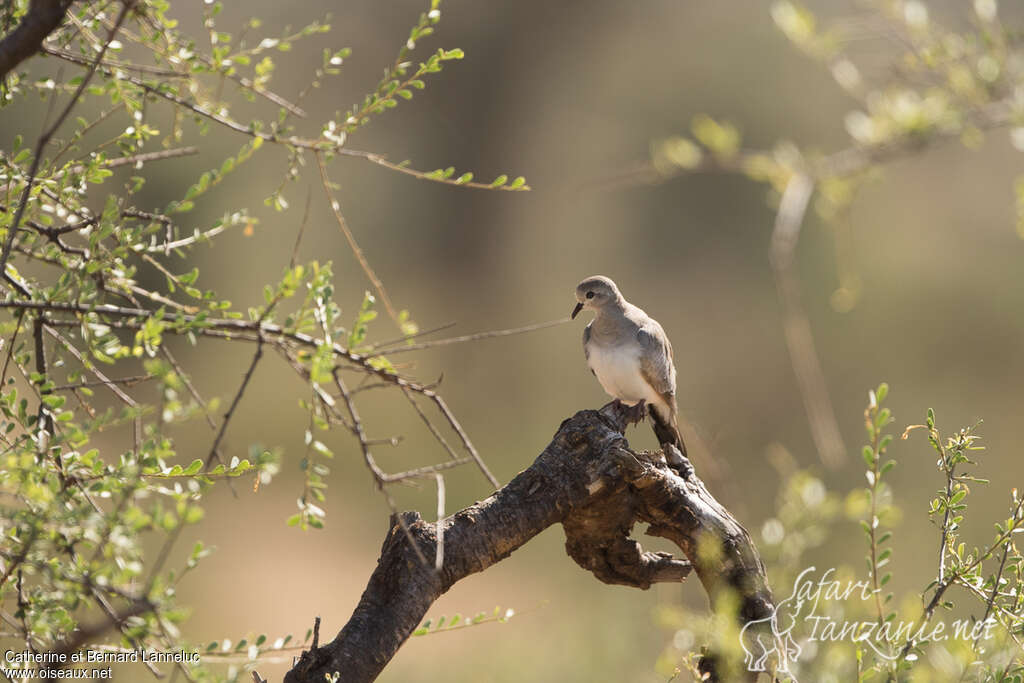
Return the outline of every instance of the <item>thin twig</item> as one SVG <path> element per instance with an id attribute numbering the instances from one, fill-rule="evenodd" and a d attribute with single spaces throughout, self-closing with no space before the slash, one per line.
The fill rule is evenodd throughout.
<path id="1" fill-rule="evenodd" d="M 369 441 L 366 436 L 360 417 L 348 388 L 336 370 L 332 376 L 348 411 L 353 427 L 353 431 L 359 441 L 364 460 L 380 487 L 388 477 L 377 464 L 369 448 Z"/>
<path id="2" fill-rule="evenodd" d="M 401 325 L 398 313 L 394 307 L 381 281 L 373 270 L 355 239 L 341 212 L 339 203 L 334 197 L 329 178 L 321 154 L 315 154 L 319 170 L 322 185 L 337 223 L 364 272 L 370 280 L 381 298 L 388 313 L 397 326 L 401 329 Z"/>
<path id="3" fill-rule="evenodd" d="M 205 467 L 208 469 L 212 462 L 218 455 L 218 448 L 230 421 L 253 375 L 257 365 L 263 354 L 263 345 L 264 341 L 262 335 L 259 335 L 256 351 L 248 368 L 244 376 L 241 384 L 225 416 L 208 455 L 205 462 Z"/>
<path id="4" fill-rule="evenodd" d="M 99 380 L 93 381 L 83 381 L 75 383 L 54 386 L 53 391 L 70 390 L 74 390 L 82 388 L 97 386 L 105 386 L 109 384 L 117 384 L 125 386 L 131 386 L 138 383 L 151 380 L 156 379 L 156 375 L 137 375 L 120 378 L 111 378 L 104 381 Z"/>
<path id="5" fill-rule="evenodd" d="M 367 353 L 363 357 L 370 358 L 386 355 L 390 356 L 399 353 L 429 349 L 437 347 L 497 337 L 508 336 L 530 332 L 569 323 L 571 319 L 567 317 L 540 323 L 514 328 L 490 331 L 408 345 L 389 350 L 378 350 Z"/>
<path id="6" fill-rule="evenodd" d="M 310 211 L 311 201 L 311 191 L 307 191 L 306 200 L 302 219 L 299 226 L 289 262 L 289 270 L 294 270 L 297 263 L 298 255 L 301 243 L 308 220 Z"/>
<path id="7" fill-rule="evenodd" d="M 376 153 L 345 148 L 334 150 L 337 154 L 360 158 L 382 167 L 408 175 L 421 180 L 428 180 L 461 187 L 489 190 L 497 190 L 513 192 L 528 191 L 532 188 L 527 185 L 482 183 L 470 181 L 466 182 L 437 177 L 428 172 L 421 171 L 411 168 L 403 163 L 395 163 L 390 161 L 382 155 Z"/>
<path id="8" fill-rule="evenodd" d="M 414 333 L 371 344 L 368 348 L 372 351 L 382 347 L 405 343 L 412 339 L 436 333 L 455 326 L 457 322 L 453 321 L 436 327 L 418 331 Z"/>
<path id="9" fill-rule="evenodd" d="M 9 341 L 7 352 L 2 370 L 0 373 L 0 387 L 4 386 L 6 382 L 8 367 L 13 354 L 18 334 L 20 330 L 25 314 L 25 310 L 20 310 L 18 314 L 16 326 L 13 334 Z"/>
<path id="10" fill-rule="evenodd" d="M 415 399 L 407 389 L 402 388 L 402 392 L 433 436 L 439 442 L 449 455 L 452 460 L 458 460 L 458 457 L 452 448 L 423 411 Z"/>
<path id="11" fill-rule="evenodd" d="M 444 553 L 443 522 L 445 514 L 445 486 L 443 476 L 439 471 L 434 474 L 437 486 L 437 518 L 435 526 L 436 532 L 436 542 L 435 571 L 440 572 L 443 566 L 444 558 Z"/>

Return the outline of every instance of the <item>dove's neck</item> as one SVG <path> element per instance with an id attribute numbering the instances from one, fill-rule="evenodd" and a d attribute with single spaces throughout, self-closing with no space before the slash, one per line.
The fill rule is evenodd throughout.
<path id="1" fill-rule="evenodd" d="M 592 324 L 592 335 L 602 340 L 617 339 L 623 334 L 624 330 L 632 325 L 629 313 L 637 308 L 626 301 L 620 296 L 617 300 L 608 303 L 597 311 Z"/>

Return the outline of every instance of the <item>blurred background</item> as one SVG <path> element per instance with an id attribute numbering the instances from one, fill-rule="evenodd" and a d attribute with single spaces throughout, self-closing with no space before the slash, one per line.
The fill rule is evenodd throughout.
<path id="1" fill-rule="evenodd" d="M 989 541 L 989 521 L 1005 516 L 1009 487 L 1024 483 L 1019 441 L 1024 411 L 1024 243 L 1015 231 L 1013 179 L 1024 167 L 1005 130 L 993 132 L 977 150 L 942 143 L 886 165 L 882 181 L 869 184 L 852 206 L 845 238 L 809 212 L 796 254 L 804 302 L 847 453 L 841 468 L 825 469 L 816 451 L 788 354 L 768 251 L 774 212 L 765 187 L 733 174 L 684 175 L 645 185 L 606 182 L 649 158 L 652 142 L 686 131 L 701 113 L 736 124 L 748 147 L 770 148 L 781 139 L 827 153 L 850 145 L 843 118 L 854 105 L 824 67 L 794 49 L 770 19 L 767 3 L 659 0 L 486 3 L 447 0 L 436 32 L 422 49 L 462 47 L 467 56 L 429 80 L 427 89 L 350 137 L 347 146 L 411 160 L 417 169 L 453 166 L 485 180 L 503 173 L 526 176 L 530 193 L 487 192 L 420 181 L 353 158 L 338 158 L 329 167 L 348 224 L 394 300 L 424 329 L 454 322 L 440 337 L 524 325 L 568 316 L 576 282 L 595 273 L 613 277 L 627 297 L 661 322 L 675 346 L 680 412 L 715 458 L 728 463 L 729 478 L 712 489 L 762 544 L 761 527 L 776 509 L 781 461 L 812 470 L 839 495 L 863 485 L 863 412 L 869 387 L 888 381 L 897 435 L 933 407 L 947 432 L 984 418 L 980 473 L 995 482 L 972 505 L 976 543 Z M 220 488 L 208 499 L 206 521 L 188 534 L 218 548 L 180 587 L 181 602 L 193 610 L 184 635 L 195 643 L 260 633 L 302 636 L 319 614 L 322 640 L 343 627 L 374 567 L 389 515 L 350 435 L 338 429 L 324 438 L 333 449 L 325 529 L 303 532 L 285 525 L 302 487 L 298 466 L 308 417 L 297 403 L 307 394 L 291 370 L 275 357 L 262 363 L 226 437 L 226 455 L 244 457 L 252 442 L 283 448 L 282 473 L 255 495 L 240 481 L 237 498 Z M 562 529 L 553 527 L 494 568 L 458 583 L 427 615 L 515 609 L 511 622 L 410 639 L 381 676 L 381 681 L 659 681 L 654 664 L 674 635 L 657 624 L 658 605 L 707 601 L 698 582 L 643 591 L 602 585 L 564 555 Z M 536 332 L 393 357 L 425 383 L 443 376 L 440 391 L 503 484 L 535 459 L 565 417 L 608 400 L 584 364 L 579 320 Z M 262 285 L 277 280 L 290 255 L 307 196 L 313 198 L 299 260 L 332 261 L 344 319 L 352 319 L 369 284 L 330 215 L 313 166 L 284 188 L 291 210 L 278 214 L 261 203 L 282 181 L 285 153 L 269 148 L 213 191 L 185 220 L 204 227 L 230 208 L 247 207 L 261 219 L 250 236 L 235 230 L 195 252 L 203 284 L 243 307 L 262 303 Z M 272 88 L 290 98 L 309 80 L 322 48 L 352 47 L 341 74 L 304 100 L 307 133 L 372 90 L 425 5 L 424 1 L 280 3 L 227 3 L 219 27 L 233 32 L 251 16 L 261 16 L 269 35 L 331 13 L 332 33 L 301 42 L 280 58 Z M 897 441 L 889 453 L 900 462 L 889 478 L 905 513 L 893 540 L 896 593 L 919 592 L 931 577 L 939 538 L 926 519 L 928 496 L 943 483 L 926 439 Z M 377 447 L 376 458 L 392 472 L 445 458 L 408 404 L 387 393 L 368 393 L 361 408 L 371 438 L 405 437 L 399 448 Z M 203 154 L 156 165 L 142 199 L 161 207 L 246 141 L 219 131 L 196 140 Z M 251 358 L 211 340 L 195 349 L 170 341 L 203 393 L 229 402 Z M 491 489 L 478 471 L 463 467 L 447 477 L 448 512 L 488 496 Z M 864 551 L 853 525 L 818 550 L 818 566 L 858 562 Z M 185 462 L 206 454 L 212 435 L 199 422 L 176 435 Z M 394 488 L 397 505 L 433 519 L 435 490 Z M 937 18 L 966 23 L 968 2 L 931 2 Z M 383 313 L 371 326 L 370 340 L 393 339 L 399 332 Z M 858 9 L 857 3 L 818 1 L 810 7 L 826 17 Z M 199 29 L 199 3 L 178 2 L 174 13 Z M 627 434 L 635 447 L 656 447 L 645 424 Z M 836 305 L 841 276 L 858 285 L 855 296 Z M 1021 24 L 1024 11 L 1005 2 L 1003 22 Z M 285 662 L 259 668 L 272 681 L 290 667 Z"/>

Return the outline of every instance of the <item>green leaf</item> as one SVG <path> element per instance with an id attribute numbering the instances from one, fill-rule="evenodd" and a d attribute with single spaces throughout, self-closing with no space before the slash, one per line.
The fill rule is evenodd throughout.
<path id="1" fill-rule="evenodd" d="M 66 398 L 63 396 L 50 394 L 42 396 L 41 400 L 47 407 L 54 410 L 60 408 L 66 402 Z"/>

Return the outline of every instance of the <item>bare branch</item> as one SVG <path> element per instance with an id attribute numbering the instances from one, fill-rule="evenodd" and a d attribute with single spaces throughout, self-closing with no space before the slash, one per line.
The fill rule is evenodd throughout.
<path id="1" fill-rule="evenodd" d="M 215 458 L 219 457 L 219 453 L 218 449 L 230 421 L 246 390 L 258 363 L 262 357 L 264 340 L 260 333 L 257 343 L 257 349 L 245 374 L 241 384 L 234 398 L 225 415 L 219 431 L 216 436 L 205 462 L 205 467 L 209 468 Z"/>
<path id="2" fill-rule="evenodd" d="M 490 331 L 408 345 L 389 350 L 376 350 L 365 354 L 366 359 L 374 357 L 427 349 L 443 346 L 491 338 L 516 335 L 556 326 L 568 323 L 571 320 L 568 317 L 516 328 Z"/>
<path id="3" fill-rule="evenodd" d="M 335 199 L 321 154 L 315 154 L 320 174 L 321 182 L 336 221 L 357 260 L 379 295 L 389 315 L 397 326 L 401 329 L 398 313 L 394 307 L 382 283 L 369 263 L 354 237 L 341 212 L 339 202 Z"/>

